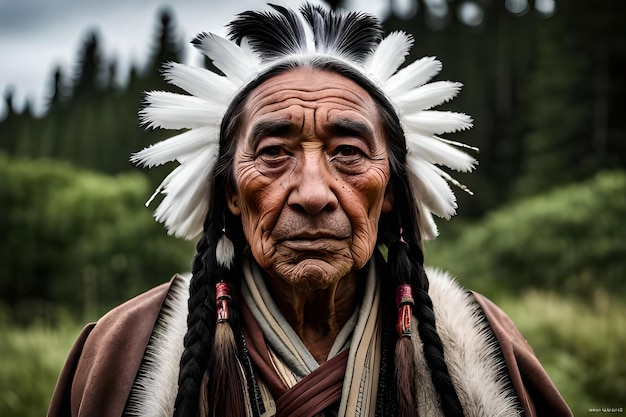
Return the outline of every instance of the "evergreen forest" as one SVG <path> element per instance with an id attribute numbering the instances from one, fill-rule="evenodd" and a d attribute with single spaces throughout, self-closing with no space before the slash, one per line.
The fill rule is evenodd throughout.
<path id="1" fill-rule="evenodd" d="M 447 137 L 480 148 L 474 155 L 480 161 L 475 173 L 453 175 L 474 194 L 458 191 L 459 213 L 451 222 L 438 220 L 441 237 L 425 245 L 426 263 L 452 272 L 463 285 L 488 295 L 513 318 L 577 416 L 626 408 L 626 302 L 626 117 L 622 114 L 626 92 L 626 27 L 620 19 L 626 14 L 626 3 L 618 0 L 557 0 L 554 13 L 542 14 L 537 1 L 488 0 L 433 2 L 413 0 L 414 14 L 391 13 L 384 22 L 385 31 L 405 30 L 416 37 L 409 63 L 422 56 L 436 56 L 445 66 L 436 79 L 463 82 L 461 94 L 442 108 L 471 114 L 475 127 Z M 176 90 L 162 79 L 161 70 L 168 61 L 185 61 L 174 8 L 163 8 L 155 18 L 152 47 L 145 65 L 132 68 L 120 86 L 117 62 L 104 56 L 98 32 L 87 30 L 73 68 L 52 68 L 45 114 L 35 116 L 28 105 L 17 109 L 10 89 L 3 98 L 7 110 L 0 122 L 0 411 L 0 416 L 43 416 L 64 360 L 83 323 L 95 320 L 114 306 L 190 268 L 195 244 L 170 237 L 151 217 L 154 206 L 143 206 L 172 166 L 145 171 L 130 164 L 129 155 L 173 133 L 143 128 L 137 117 L 146 90 Z M 482 11 L 480 18 L 461 14 L 470 4 Z M 445 9 L 428 7 L 427 3 L 444 4 Z"/>

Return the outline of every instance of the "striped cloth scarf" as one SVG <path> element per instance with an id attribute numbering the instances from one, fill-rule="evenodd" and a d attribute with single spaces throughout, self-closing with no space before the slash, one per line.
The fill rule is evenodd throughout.
<path id="1" fill-rule="evenodd" d="M 341 395 L 338 408 L 324 410 L 327 415 L 332 414 L 339 417 L 374 415 L 379 374 L 381 345 L 380 292 L 376 277 L 374 261 L 371 260 L 366 278 L 364 295 L 353 315 L 339 333 L 326 361 L 345 364 Z M 272 298 L 259 268 L 253 260 L 249 259 L 243 266 L 244 276 L 241 293 L 246 306 L 263 334 L 273 369 L 289 391 L 294 390 L 302 391 L 310 385 L 319 388 L 320 381 L 312 382 L 316 377 L 315 372 L 320 366 L 282 314 Z M 277 416 L 281 416 L 281 400 L 269 397 L 266 387 L 261 387 L 267 412 L 264 416 L 272 416 L 278 405 Z M 289 411 L 291 417 L 306 417 L 316 415 L 310 413 L 310 407 L 295 408 Z"/>

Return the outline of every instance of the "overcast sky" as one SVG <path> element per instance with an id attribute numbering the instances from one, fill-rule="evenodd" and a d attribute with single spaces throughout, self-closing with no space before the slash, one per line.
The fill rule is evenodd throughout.
<path id="1" fill-rule="evenodd" d="M 223 33 L 223 26 L 238 12 L 261 7 L 267 2 L 260 0 L 59 0 L 0 0 L 0 92 L 3 99 L 9 87 L 14 89 L 14 101 L 18 108 L 22 107 L 26 98 L 30 101 L 36 112 L 41 112 L 54 67 L 60 65 L 66 74 L 70 74 L 86 33 L 92 29 L 97 29 L 102 49 L 106 57 L 118 59 L 120 74 L 126 74 L 131 63 L 141 64 L 151 46 L 158 12 L 162 6 L 169 6 L 174 12 L 176 27 L 182 31 L 183 39 L 191 39 L 197 33 L 207 31 Z M 388 0 L 352 0 L 346 3 L 348 8 L 368 11 L 383 17 Z M 272 3 L 299 5 L 301 0 L 279 0 Z M 190 48 L 186 55 L 191 63 L 199 54 Z M 0 118 L 4 113 L 4 98 L 0 103 Z"/>

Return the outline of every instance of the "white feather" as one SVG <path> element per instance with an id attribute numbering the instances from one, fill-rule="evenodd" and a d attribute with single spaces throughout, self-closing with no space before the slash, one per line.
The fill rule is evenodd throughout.
<path id="1" fill-rule="evenodd" d="M 394 74 L 404 61 L 413 43 L 413 37 L 401 31 L 396 31 L 388 35 L 369 56 L 365 64 L 365 72 L 371 75 L 382 84 L 386 82 L 392 74 Z"/>
<path id="2" fill-rule="evenodd" d="M 407 136 L 407 147 L 409 152 L 433 164 L 443 165 L 461 172 L 467 172 L 472 171 L 476 163 L 475 159 L 466 153 L 447 144 L 438 140 L 438 138 L 410 132 Z"/>
<path id="3" fill-rule="evenodd" d="M 203 231 L 203 227 L 206 214 L 208 210 L 208 201 L 209 195 L 204 195 L 203 200 L 195 207 L 189 206 L 190 210 L 187 214 L 187 217 L 182 221 L 175 225 L 175 229 L 170 230 L 169 234 L 189 240 L 196 239 Z"/>
<path id="4" fill-rule="evenodd" d="M 230 270 L 234 261 L 235 252 L 233 242 L 224 234 L 219 238 L 216 248 L 216 259 L 218 264 Z"/>
<path id="5" fill-rule="evenodd" d="M 438 216 L 447 219 L 451 218 L 456 212 L 456 198 L 446 180 L 439 175 L 437 169 L 430 163 L 412 154 L 407 154 L 407 165 L 409 168 L 409 181 L 414 194 L 425 207 Z"/>
<path id="6" fill-rule="evenodd" d="M 172 84 L 199 98 L 209 101 L 216 101 L 223 107 L 225 112 L 226 106 L 225 100 L 235 94 L 237 90 L 237 86 L 229 79 L 206 69 L 173 62 L 166 64 L 164 72 L 164 78 Z"/>
<path id="7" fill-rule="evenodd" d="M 217 145 L 211 145 L 208 146 L 188 161 L 178 166 L 172 173 L 177 172 L 172 177 L 168 176 L 164 181 L 162 187 L 167 195 L 178 199 L 181 195 L 189 197 L 192 190 L 188 189 L 192 186 L 200 186 L 202 192 L 210 191 L 209 184 L 205 184 L 206 179 L 212 174 L 217 158 Z M 184 201 L 185 204 L 189 202 Z"/>
<path id="8" fill-rule="evenodd" d="M 433 166 L 433 170 L 436 172 L 444 179 L 449 183 L 459 188 L 467 193 L 473 196 L 473 192 L 468 188 L 452 177 L 446 172 L 436 166 Z"/>
<path id="9" fill-rule="evenodd" d="M 479 148 L 466 144 L 460 142 L 438 137 L 439 140 L 445 143 L 461 148 L 463 148 L 471 150 L 477 153 L 479 152 Z"/>
<path id="10" fill-rule="evenodd" d="M 224 73 L 229 78 L 241 85 L 253 78 L 257 72 L 259 63 L 255 56 L 249 48 L 243 49 L 233 42 L 218 35 L 211 33 L 206 33 L 202 37 L 198 38 L 199 42 L 195 44 L 204 54 L 212 60 L 214 65 Z"/>
<path id="11" fill-rule="evenodd" d="M 154 215 L 157 221 L 165 223 L 169 233 L 190 239 L 202 231 L 202 225 L 208 206 L 208 200 L 211 195 L 211 183 L 210 179 L 217 159 L 217 145 L 210 145 L 188 162 L 180 165 L 166 177 L 159 187 L 165 196 L 155 211 Z M 200 227 L 198 232 L 198 224 Z"/>
<path id="12" fill-rule="evenodd" d="M 457 95 L 463 85 L 457 82 L 443 81 L 439 81 L 424 85 L 400 95 L 395 96 L 393 99 L 394 103 L 399 107 L 404 114 L 414 113 L 423 110 L 429 109 L 444 103 L 448 101 Z"/>
<path id="13" fill-rule="evenodd" d="M 255 63 L 255 65 L 260 65 L 260 59 L 257 58 L 255 53 L 249 42 L 248 38 L 244 37 L 241 41 L 239 47 L 240 48 L 242 53 L 246 55 L 252 57 L 249 59 L 252 59 Z M 258 72 L 258 67 L 257 70 Z"/>
<path id="14" fill-rule="evenodd" d="M 428 209 L 418 202 L 417 204 L 418 208 L 419 222 L 419 229 L 422 240 L 432 240 L 436 238 L 439 234 L 438 228 L 433 217 L 432 213 Z"/>
<path id="15" fill-rule="evenodd" d="M 456 132 L 468 129 L 472 127 L 472 118 L 466 114 L 462 113 L 443 111 L 432 111 L 426 110 L 413 114 L 406 114 L 403 120 L 405 125 L 416 131 L 426 134 L 439 134 Z"/>
<path id="16" fill-rule="evenodd" d="M 215 125 L 220 123 L 223 112 L 224 106 L 220 104 L 211 103 L 196 97 L 174 93 L 159 91 L 152 91 L 146 95 L 147 106 L 140 111 L 141 122 L 148 125 L 149 128 L 179 129 L 193 128 L 210 125 Z"/>
<path id="17" fill-rule="evenodd" d="M 206 126 L 190 130 L 152 145 L 132 155 L 131 160 L 134 164 L 145 166 L 149 168 L 156 166 L 179 159 L 184 160 L 184 156 L 197 152 L 210 143 L 218 143 L 219 139 L 219 129 L 211 126 Z"/>
<path id="18" fill-rule="evenodd" d="M 165 222 L 169 231 L 178 235 L 177 230 L 178 225 L 186 220 L 193 211 L 197 205 L 201 205 L 203 200 L 202 195 L 206 200 L 205 190 L 209 188 L 208 184 L 205 186 L 209 176 L 199 175 L 181 164 L 168 178 L 168 182 L 172 185 L 164 188 L 162 192 L 165 196 L 160 204 L 157 208 L 154 213 L 155 218 L 161 222 Z"/>
<path id="19" fill-rule="evenodd" d="M 432 57 L 423 57 L 400 70 L 394 75 L 389 78 L 384 84 L 384 90 L 389 96 L 393 97 L 396 95 L 420 86 L 427 82 L 441 71 L 442 66 L 441 62 Z"/>
<path id="20" fill-rule="evenodd" d="M 195 151 L 188 154 L 182 155 L 178 155 L 175 160 L 179 162 L 179 166 L 176 167 L 161 183 L 149 199 L 145 204 L 146 207 L 150 206 L 153 200 L 160 194 L 166 195 L 169 194 L 173 194 L 172 189 L 173 188 L 168 185 L 177 177 L 182 174 L 180 173 L 188 169 L 183 166 L 185 162 L 194 159 L 198 155 L 204 151 L 204 149 L 200 149 Z M 169 188 L 168 192 L 165 188 Z"/>

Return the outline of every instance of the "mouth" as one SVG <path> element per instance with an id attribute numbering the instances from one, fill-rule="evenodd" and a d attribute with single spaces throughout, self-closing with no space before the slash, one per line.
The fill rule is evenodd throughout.
<path id="1" fill-rule="evenodd" d="M 327 238 L 321 238 L 319 239 L 301 239 L 285 240 L 280 243 L 281 246 L 296 252 L 328 252 L 337 251 L 344 247 L 343 240 Z"/>
<path id="2" fill-rule="evenodd" d="M 293 232 L 284 237 L 279 239 L 279 243 L 286 241 L 307 241 L 330 240 L 344 240 L 350 237 L 333 231 L 318 230 L 320 231 L 302 230 L 301 231 Z"/>
<path id="3" fill-rule="evenodd" d="M 302 251 L 331 251 L 336 250 L 345 245 L 345 242 L 348 237 L 336 233 L 324 231 L 303 231 L 291 234 L 276 243 L 291 250 Z"/>

